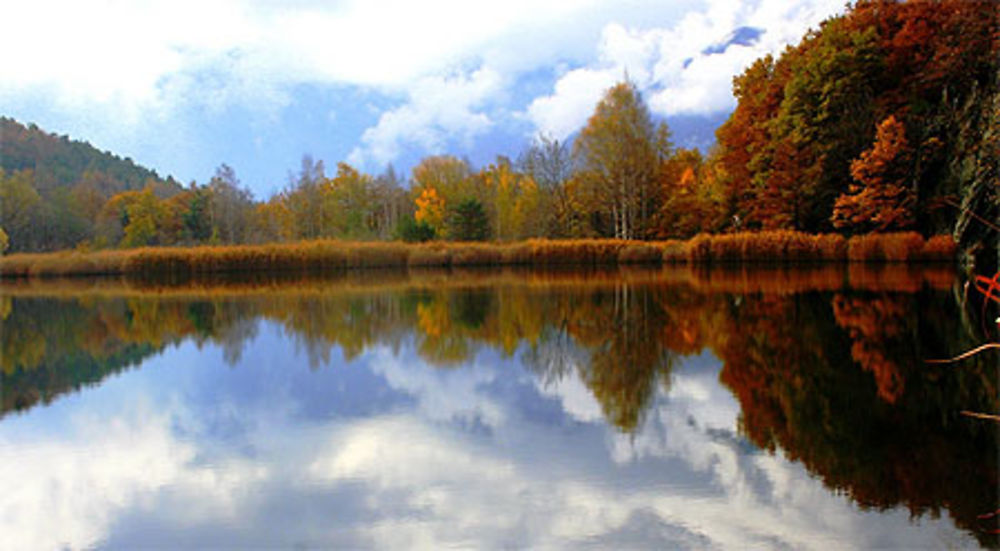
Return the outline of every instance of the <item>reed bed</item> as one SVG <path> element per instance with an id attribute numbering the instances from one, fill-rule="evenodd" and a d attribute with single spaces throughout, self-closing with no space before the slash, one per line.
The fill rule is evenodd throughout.
<path id="1" fill-rule="evenodd" d="M 812 235 L 788 231 L 771 231 L 697 236 L 687 241 L 674 240 L 651 242 L 602 239 L 559 240 L 538 239 L 506 244 L 475 242 L 437 242 L 418 244 L 395 242 L 353 242 L 321 240 L 287 244 L 147 248 L 90 252 L 73 251 L 31 254 L 15 254 L 0 258 L 0 277 L 52 277 L 100 275 L 131 275 L 184 279 L 206 274 L 287 271 L 322 274 L 350 269 L 422 267 L 441 267 L 521 265 L 538 267 L 678 263 L 729 265 L 747 263 L 780 264 L 831 262 L 954 262 L 956 246 L 949 236 L 936 236 L 926 240 L 917 233 L 875 234 L 845 238 L 838 235 Z"/>
<path id="2" fill-rule="evenodd" d="M 678 244 L 674 243 L 664 248 L 663 261 L 718 264 L 764 263 L 773 264 L 828 262 L 954 262 L 957 248 L 951 237 L 946 235 L 935 236 L 927 240 L 915 232 L 859 235 L 849 239 L 837 234 L 808 234 L 791 231 L 746 232 L 717 235 L 698 235 L 689 241 Z"/>

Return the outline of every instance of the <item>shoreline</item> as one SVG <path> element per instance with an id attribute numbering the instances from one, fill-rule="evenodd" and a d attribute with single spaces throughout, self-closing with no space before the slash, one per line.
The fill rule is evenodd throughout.
<path id="1" fill-rule="evenodd" d="M 787 230 L 694 236 L 691 240 L 631 241 L 610 239 L 532 240 L 504 243 L 476 242 L 359 242 L 327 240 L 255 245 L 159 247 L 94 251 L 63 251 L 44 253 L 18 253 L 0 258 L 0 279 L 93 276 L 191 277 L 201 275 L 263 272 L 330 273 L 353 269 L 430 267 L 441 268 L 481 266 L 580 267 L 646 264 L 737 265 L 741 264 L 786 265 L 849 262 L 878 263 L 956 263 L 956 247 L 950 236 L 935 236 L 926 240 L 915 232 L 863 235 L 846 238 L 837 234 L 806 234 Z"/>

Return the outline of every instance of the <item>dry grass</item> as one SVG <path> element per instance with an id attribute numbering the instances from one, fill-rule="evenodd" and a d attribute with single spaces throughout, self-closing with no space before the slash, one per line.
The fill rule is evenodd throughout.
<path id="1" fill-rule="evenodd" d="M 936 235 L 926 240 L 920 254 L 921 260 L 939 262 L 952 261 L 956 258 L 957 250 L 957 245 L 951 235 Z"/>
<path id="2" fill-rule="evenodd" d="M 936 236 L 926 241 L 917 233 L 879 234 L 852 237 L 848 240 L 838 235 L 812 235 L 788 231 L 772 231 L 714 235 L 701 234 L 688 241 L 645 242 L 595 239 L 567 240 L 531 240 L 507 244 L 473 242 L 409 244 L 398 242 L 350 242 L 323 240 L 286 244 L 178 248 L 170 247 L 90 252 L 73 251 L 33 254 L 16 254 L 0 258 L 0 276 L 11 277 L 93 275 L 131 275 L 185 279 L 208 273 L 247 273 L 267 271 L 289 271 L 320 274 L 358 268 L 444 267 L 518 265 L 549 267 L 566 265 L 589 266 L 636 264 L 682 263 L 728 265 L 746 263 L 784 264 L 846 261 L 871 262 L 954 261 L 956 246 L 949 236 Z"/>
<path id="3" fill-rule="evenodd" d="M 656 243 L 648 243 L 641 242 L 637 243 L 628 243 L 621 248 L 618 253 L 617 260 L 619 264 L 648 264 L 661 262 L 663 257 L 662 246 Z"/>

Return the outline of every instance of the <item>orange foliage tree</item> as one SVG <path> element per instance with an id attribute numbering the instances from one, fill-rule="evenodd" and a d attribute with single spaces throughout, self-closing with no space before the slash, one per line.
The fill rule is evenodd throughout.
<path id="1" fill-rule="evenodd" d="M 878 124 L 876 140 L 872 148 L 864 152 L 851 163 L 851 174 L 855 181 L 846 193 L 836 199 L 831 219 L 835 227 L 861 229 L 881 232 L 908 229 L 913 225 L 913 193 L 906 180 L 911 172 L 912 153 L 905 135 L 905 126 L 893 115 Z"/>

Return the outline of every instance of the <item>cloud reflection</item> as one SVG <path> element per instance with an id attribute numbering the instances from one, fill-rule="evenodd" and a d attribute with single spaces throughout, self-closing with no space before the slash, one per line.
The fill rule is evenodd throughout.
<path id="1" fill-rule="evenodd" d="M 192 353 L 191 347 L 170 350 L 144 367 L 50 408 L 40 408 L 0 423 L 0 481 L 7 490 L 0 500 L 1 546 L 20 549 L 119 547 L 198 541 L 197 535 L 224 527 L 235 543 L 286 546 L 301 541 L 287 529 L 296 528 L 310 546 L 342 545 L 391 548 L 496 547 L 844 548 L 974 546 L 974 542 L 944 520 L 926 519 L 915 525 L 903 509 L 864 515 L 844 496 L 833 495 L 800 465 L 755 449 L 737 435 L 739 405 L 718 382 L 720 366 L 710 355 L 685 359 L 674 369 L 669 389 L 658 388 L 648 415 L 635 434 L 626 435 L 604 424 L 598 406 L 580 395 L 585 386 L 573 369 L 547 386 L 506 362 L 480 355 L 472 366 L 438 370 L 421 361 L 411 342 L 396 351 L 374 346 L 349 367 L 371 370 L 382 384 L 412 400 L 387 403 L 365 416 L 334 415 L 303 419 L 294 403 L 298 396 L 285 387 L 265 396 L 270 386 L 255 386 L 244 396 L 233 390 L 239 383 L 272 375 L 270 369 L 317 384 L 342 377 L 344 365 L 317 374 L 304 365 L 264 365 L 245 359 L 233 369 L 224 365 L 217 345 L 203 347 L 198 357 L 210 364 L 194 369 L 171 368 Z M 294 343 L 276 326 L 265 323 L 243 358 L 259 357 L 257 348 L 267 345 L 272 357 L 293 357 Z M 244 425 L 240 441 L 221 439 L 203 424 L 224 415 Z M 164 526 L 172 542 L 149 541 L 129 524 Z M 195 400 L 187 389 L 216 384 L 216 401 Z M 339 392 L 379 393 L 366 386 L 335 391 L 332 384 L 327 399 L 335 401 Z M 275 518 L 295 519 L 293 525 L 274 526 Z"/>

